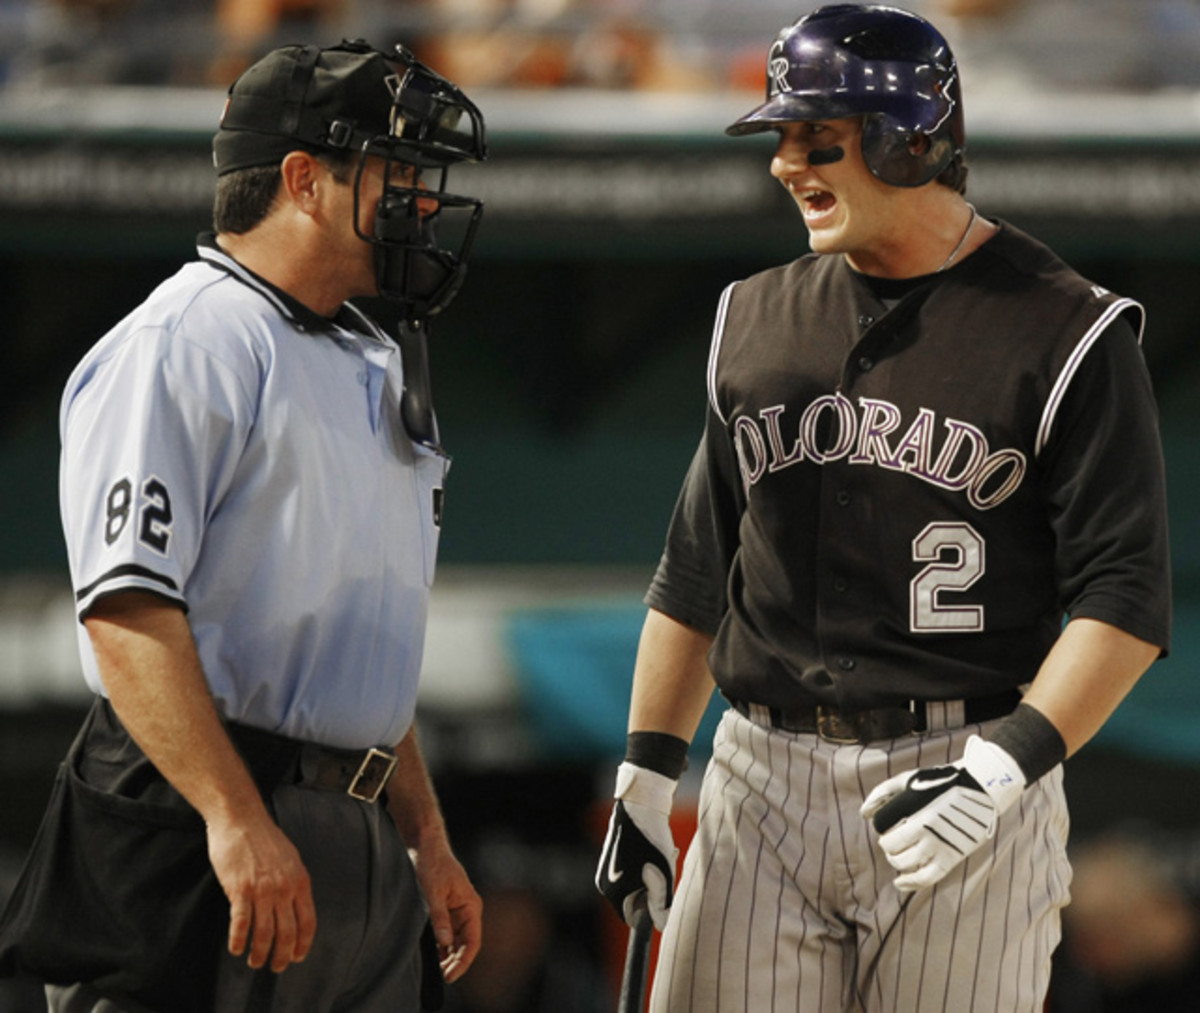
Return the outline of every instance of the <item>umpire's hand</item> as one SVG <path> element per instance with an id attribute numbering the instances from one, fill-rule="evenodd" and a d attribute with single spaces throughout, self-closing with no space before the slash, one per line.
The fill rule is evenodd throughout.
<path id="1" fill-rule="evenodd" d="M 310 878 L 298 851 L 265 810 L 241 821 L 209 822 L 207 828 L 210 861 L 230 903 L 229 953 L 240 957 L 249 946 L 248 965 L 254 969 L 262 968 L 270 958 L 270 969 L 277 973 L 306 958 L 313 944 L 317 923 Z"/>
<path id="2" fill-rule="evenodd" d="M 625 761 L 617 770 L 615 802 L 595 879 L 596 886 L 628 924 L 632 924 L 635 899 L 642 891 L 646 892 L 649 912 L 655 927 L 661 931 L 666 925 L 668 909 L 673 901 L 674 875 L 678 853 L 669 824 L 669 817 L 677 780 Z"/>
<path id="3" fill-rule="evenodd" d="M 903 773 L 881 783 L 866 798 L 860 810 L 863 818 L 872 818 L 888 862 L 899 872 L 894 885 L 905 893 L 933 885 L 995 833 L 998 817 L 1014 803 L 1027 782 L 1016 761 L 1001 747 L 972 734 L 968 741 L 963 759 L 952 764 Z"/>

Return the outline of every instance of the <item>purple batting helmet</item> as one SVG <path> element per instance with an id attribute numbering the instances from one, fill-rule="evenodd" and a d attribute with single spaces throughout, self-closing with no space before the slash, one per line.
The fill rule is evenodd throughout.
<path id="1" fill-rule="evenodd" d="M 862 152 L 869 171 L 888 184 L 907 187 L 920 186 L 934 179 L 966 146 L 958 68 L 946 39 L 925 19 L 898 8 L 875 5 L 839 4 L 826 6 L 804 16 L 778 34 L 767 56 L 767 100 L 727 128 L 726 134 L 738 136 L 769 130 L 788 122 L 863 116 Z"/>

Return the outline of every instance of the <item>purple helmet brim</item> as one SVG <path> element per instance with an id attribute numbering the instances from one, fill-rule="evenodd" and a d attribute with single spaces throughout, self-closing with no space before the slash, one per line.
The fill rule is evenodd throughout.
<path id="1" fill-rule="evenodd" d="M 841 101 L 828 95 L 788 93 L 776 95 L 737 120 L 724 130 L 728 136 L 744 136 L 771 130 L 785 123 L 794 122 L 830 120 L 859 115 L 866 111 L 853 102 Z"/>

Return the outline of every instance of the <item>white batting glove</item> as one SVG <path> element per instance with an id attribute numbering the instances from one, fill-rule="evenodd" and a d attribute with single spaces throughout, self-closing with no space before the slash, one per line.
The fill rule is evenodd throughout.
<path id="1" fill-rule="evenodd" d="M 636 898 L 644 891 L 647 897 L 647 907 L 655 927 L 661 931 L 666 925 L 668 910 L 672 902 L 678 849 L 674 845 L 669 819 L 677 780 L 624 761 L 617 771 L 614 806 L 595 878 L 596 886 L 627 923 L 631 924 Z"/>
<path id="2" fill-rule="evenodd" d="M 889 863 L 901 874 L 894 881 L 898 890 L 909 892 L 935 884 L 995 833 L 998 817 L 1014 804 L 1027 782 L 1015 760 L 1001 747 L 974 734 L 968 740 L 963 758 L 951 765 L 920 769 L 895 776 L 878 785 L 867 797 L 859 811 L 864 818 L 873 818 L 874 826 L 880 834 L 879 843 Z"/>

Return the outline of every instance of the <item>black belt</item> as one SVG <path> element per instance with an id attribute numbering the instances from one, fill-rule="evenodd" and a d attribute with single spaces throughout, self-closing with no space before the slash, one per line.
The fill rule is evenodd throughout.
<path id="1" fill-rule="evenodd" d="M 306 743 L 301 751 L 297 774 L 297 783 L 321 789 L 346 793 L 357 799 L 371 803 L 377 802 L 399 762 L 392 751 L 373 747 L 365 751 L 345 751 Z"/>
<path id="2" fill-rule="evenodd" d="M 810 705 L 788 708 L 763 707 L 772 727 L 792 733 L 815 734 L 831 742 L 847 744 L 861 744 L 925 732 L 930 726 L 929 709 L 952 701 L 914 701 L 907 705 L 850 711 L 821 705 Z M 963 705 L 963 724 L 978 724 L 1011 714 L 1023 695 L 1016 689 L 999 694 L 960 701 Z M 744 701 L 730 699 L 731 705 L 744 716 L 751 717 L 751 705 Z"/>
<path id="3" fill-rule="evenodd" d="M 345 750 L 302 741 L 249 726 L 230 722 L 225 727 L 262 792 L 267 795 L 279 783 L 299 784 L 320 789 L 345 793 L 364 802 L 373 803 L 379 799 L 398 763 L 397 757 L 390 750 L 374 747 L 364 750 Z"/>

